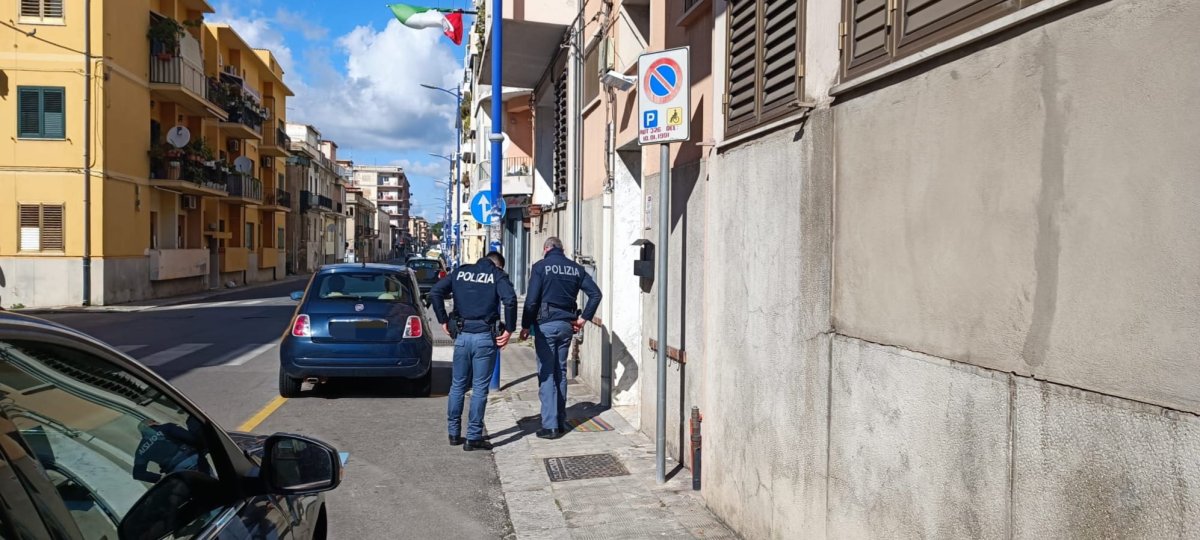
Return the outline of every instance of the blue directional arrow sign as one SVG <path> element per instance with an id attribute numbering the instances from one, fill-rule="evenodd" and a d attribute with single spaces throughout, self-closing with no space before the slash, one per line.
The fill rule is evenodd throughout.
<path id="1" fill-rule="evenodd" d="M 489 190 L 484 190 L 476 194 L 472 199 L 470 205 L 472 217 L 478 222 L 484 225 L 492 225 L 496 216 L 503 216 L 506 211 L 506 204 L 502 197 L 499 201 L 499 205 L 498 212 L 496 212 L 496 203 L 492 197 L 492 192 Z"/>

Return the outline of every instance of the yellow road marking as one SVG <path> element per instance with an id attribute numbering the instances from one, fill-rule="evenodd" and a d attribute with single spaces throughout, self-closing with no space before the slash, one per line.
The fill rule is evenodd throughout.
<path id="1" fill-rule="evenodd" d="M 287 401 L 287 398 L 277 396 L 251 417 L 237 427 L 237 431 L 249 432 L 253 430 L 274 412 L 284 403 Z"/>

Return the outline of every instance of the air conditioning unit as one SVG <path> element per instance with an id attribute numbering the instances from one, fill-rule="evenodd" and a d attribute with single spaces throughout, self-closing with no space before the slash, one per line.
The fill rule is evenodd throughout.
<path id="1" fill-rule="evenodd" d="M 197 196 L 192 195 L 181 195 L 181 204 L 184 209 L 193 210 L 198 209 L 199 205 L 199 201 Z"/>

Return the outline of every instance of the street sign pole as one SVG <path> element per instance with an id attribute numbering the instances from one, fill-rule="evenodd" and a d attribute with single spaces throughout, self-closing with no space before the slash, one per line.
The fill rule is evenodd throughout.
<path id="1" fill-rule="evenodd" d="M 665 452 L 666 440 L 666 392 L 668 336 L 668 287 L 670 227 L 670 143 L 690 140 L 691 101 L 690 96 L 690 49 L 685 47 L 643 54 L 638 60 L 639 145 L 656 144 L 660 147 L 658 244 L 657 248 L 658 262 L 655 278 L 657 290 L 657 328 L 656 449 L 656 480 L 660 485 L 666 482 Z"/>
<path id="2" fill-rule="evenodd" d="M 492 212 L 498 212 L 503 199 L 502 188 L 503 160 L 502 134 L 503 108 L 502 43 L 503 0 L 493 0 L 491 13 L 492 19 L 492 86 L 491 104 L 492 108 L 492 127 L 489 139 L 491 144 L 491 191 L 493 199 Z M 500 390 L 501 356 L 497 349 L 495 365 L 490 384 L 490 390 Z M 496 216 L 497 220 L 503 216 Z"/>

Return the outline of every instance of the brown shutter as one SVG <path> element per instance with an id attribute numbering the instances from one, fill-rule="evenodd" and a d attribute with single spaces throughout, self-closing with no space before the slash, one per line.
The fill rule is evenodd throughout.
<path id="1" fill-rule="evenodd" d="M 889 62 L 888 51 L 889 7 L 888 0 L 848 0 L 847 5 L 845 37 L 843 57 L 845 74 L 849 77 Z"/>
<path id="2" fill-rule="evenodd" d="M 1019 7 L 1017 0 L 899 0 L 901 5 L 897 17 L 896 42 L 897 56 L 903 56 L 962 33 L 1004 13 L 1015 10 Z"/>
<path id="3" fill-rule="evenodd" d="M 42 213 L 41 238 L 41 251 L 64 251 L 64 207 L 61 205 L 44 205 L 41 207 Z"/>
<path id="4" fill-rule="evenodd" d="M 759 122 L 771 120 L 795 110 L 794 105 L 801 100 L 800 92 L 803 63 L 800 45 L 803 41 L 800 3 L 795 0 L 765 0 L 763 10 L 761 100 Z"/>
<path id="5" fill-rule="evenodd" d="M 733 133 L 756 121 L 757 84 L 759 73 L 757 60 L 758 34 L 758 2 L 754 0 L 736 0 L 729 5 L 728 52 L 728 82 L 726 90 L 726 114 L 727 132 Z"/>

